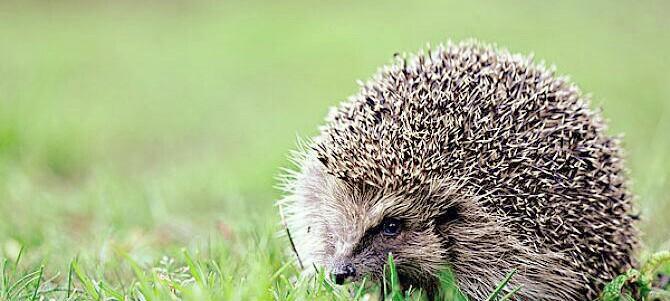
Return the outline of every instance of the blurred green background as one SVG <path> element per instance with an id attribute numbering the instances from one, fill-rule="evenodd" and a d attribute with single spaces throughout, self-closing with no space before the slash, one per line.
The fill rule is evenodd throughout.
<path id="1" fill-rule="evenodd" d="M 151 262 L 169 250 L 213 238 L 241 242 L 267 236 L 272 241 L 280 221 L 272 204 L 281 194 L 272 187 L 298 137 L 312 136 L 329 108 L 357 91 L 356 79 L 366 79 L 397 52 L 413 52 L 426 45 L 472 37 L 523 53 L 533 53 L 537 59 L 557 66 L 559 74 L 567 74 L 592 96 L 594 107 L 602 107 L 613 134 L 624 133 L 627 161 L 644 220 L 642 225 L 649 250 L 670 245 L 670 181 L 670 1 L 486 1 L 478 2 L 306 1 L 295 2 L 117 1 L 81 1 L 21 1 L 0 3 L 0 255 L 11 258 L 25 245 L 29 260 L 50 263 L 56 270 L 78 255 L 104 264 L 119 248 Z"/>

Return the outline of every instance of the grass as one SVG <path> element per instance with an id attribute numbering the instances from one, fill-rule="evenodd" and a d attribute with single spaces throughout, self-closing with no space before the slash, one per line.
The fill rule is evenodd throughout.
<path id="1" fill-rule="evenodd" d="M 358 295 L 362 300 L 383 293 L 382 287 L 352 285 L 343 288 L 332 286 L 323 273 L 312 279 L 300 279 L 285 240 L 279 237 L 279 218 L 273 203 L 279 196 L 274 179 L 298 136 L 312 136 L 328 108 L 356 91 L 355 79 L 365 79 L 397 51 L 414 51 L 425 44 L 474 37 L 548 60 L 592 95 L 594 106 L 602 107 L 612 133 L 625 133 L 627 160 L 642 215 L 646 247 L 641 257 L 670 248 L 670 209 L 669 158 L 670 102 L 669 75 L 670 27 L 667 2 L 632 3 L 623 1 L 499 2 L 443 2 L 393 4 L 384 1 L 320 3 L 302 1 L 289 3 L 263 2 L 224 3 L 169 1 L 165 2 L 5 1 L 0 4 L 0 262 L 2 270 L 0 300 L 53 298 L 74 300 L 119 299 L 158 300 L 180 298 L 190 300 L 222 299 L 345 300 Z"/>

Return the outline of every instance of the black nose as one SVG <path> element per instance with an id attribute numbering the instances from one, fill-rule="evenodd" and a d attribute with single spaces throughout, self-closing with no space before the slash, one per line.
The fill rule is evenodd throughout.
<path id="1" fill-rule="evenodd" d="M 348 263 L 350 264 L 345 264 L 336 266 L 332 271 L 332 275 L 336 284 L 340 285 L 344 283 L 347 279 L 354 276 L 356 272 L 356 271 L 353 265 L 353 264 Z"/>

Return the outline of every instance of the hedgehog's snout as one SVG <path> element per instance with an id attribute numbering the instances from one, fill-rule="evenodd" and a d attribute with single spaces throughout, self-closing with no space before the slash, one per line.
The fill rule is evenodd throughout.
<path id="1" fill-rule="evenodd" d="M 333 265 L 331 271 L 332 279 L 334 279 L 335 283 L 339 285 L 344 283 L 344 282 L 353 278 L 356 274 L 356 270 L 354 265 L 350 262 L 341 262 Z"/>

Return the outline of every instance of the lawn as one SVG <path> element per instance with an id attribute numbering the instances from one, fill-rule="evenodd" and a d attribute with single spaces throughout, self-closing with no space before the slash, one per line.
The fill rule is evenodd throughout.
<path id="1" fill-rule="evenodd" d="M 0 300 L 51 299 L 87 300 L 92 299 L 291 300 L 371 298 L 376 288 L 358 290 L 358 286 L 332 287 L 321 278 L 296 280 L 298 272 L 281 231 L 275 203 L 281 194 L 274 186 L 281 167 L 290 167 L 287 156 L 299 137 L 313 136 L 328 109 L 356 91 L 356 79 L 366 79 L 380 66 L 390 62 L 395 52 L 412 52 L 429 44 L 472 37 L 528 54 L 557 66 L 558 73 L 567 74 L 592 96 L 593 106 L 602 108 L 612 134 L 623 133 L 628 166 L 642 216 L 645 247 L 640 257 L 670 248 L 670 76 L 670 6 L 666 1 L 458 2 L 445 1 L 393 3 L 388 1 L 342 2 L 283 1 L 224 3 L 173 0 L 138 3 L 131 1 L 3 1 L 0 5 L 0 273 Z"/>

